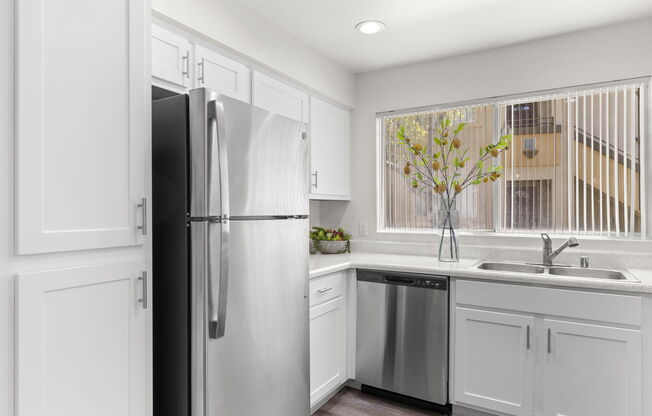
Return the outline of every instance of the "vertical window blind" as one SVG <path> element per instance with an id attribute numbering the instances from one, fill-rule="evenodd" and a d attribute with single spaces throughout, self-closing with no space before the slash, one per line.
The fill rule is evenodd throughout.
<path id="1" fill-rule="evenodd" d="M 465 190 L 458 198 L 457 209 L 459 214 L 458 227 L 463 230 L 477 230 L 524 234 L 541 232 L 609 237 L 643 238 L 647 235 L 645 193 L 646 186 L 644 173 L 646 145 L 645 106 L 645 84 L 639 82 L 558 92 L 515 99 L 496 100 L 482 105 L 444 107 L 410 113 L 378 116 L 379 152 L 378 226 L 380 231 L 411 232 L 437 232 L 439 196 L 426 189 L 414 190 L 401 171 L 408 155 L 396 139 L 397 130 L 404 126 L 407 135 L 428 145 L 432 140 L 437 123 L 444 117 L 449 117 L 453 123 L 467 123 L 461 137 L 464 146 L 474 152 L 481 146 L 494 142 L 499 135 L 512 134 L 512 144 L 496 163 L 504 167 L 504 174 L 493 186 L 484 184 Z"/>
<path id="2" fill-rule="evenodd" d="M 454 126 L 466 122 L 466 126 L 459 136 L 463 144 L 473 150 L 492 143 L 495 112 L 495 105 L 476 105 L 474 106 L 445 108 L 421 112 L 409 113 L 393 116 L 380 117 L 378 121 L 381 134 L 381 152 L 379 202 L 379 218 L 382 222 L 379 227 L 386 231 L 413 232 L 433 232 L 438 230 L 440 197 L 427 189 L 413 189 L 403 173 L 403 169 L 409 157 L 405 147 L 397 141 L 397 131 L 403 127 L 407 136 L 424 145 L 427 152 L 434 151 L 433 137 L 437 126 L 444 117 L 448 117 Z M 455 219 L 456 225 L 463 229 L 493 230 L 492 202 L 494 197 L 491 187 L 481 186 L 468 189 L 458 197 L 456 206 L 460 217 Z M 460 170 L 463 176 L 469 171 L 470 165 Z"/>

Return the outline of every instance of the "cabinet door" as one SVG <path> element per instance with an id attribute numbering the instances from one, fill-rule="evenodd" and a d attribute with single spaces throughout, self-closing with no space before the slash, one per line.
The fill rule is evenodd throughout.
<path id="1" fill-rule="evenodd" d="M 152 55 L 152 71 L 153 83 L 158 84 L 164 88 L 172 88 L 183 91 L 190 86 L 191 44 L 188 40 L 157 25 L 152 25 L 151 43 Z"/>
<path id="2" fill-rule="evenodd" d="M 340 297 L 321 305 L 311 308 L 310 313 L 310 400 L 312 407 L 334 389 L 346 381 L 346 319 L 344 298 Z"/>
<path id="3" fill-rule="evenodd" d="M 17 341 L 16 384 L 17 416 L 38 416 L 55 415 L 78 416 L 106 416 L 151 415 L 152 384 L 152 346 L 151 342 L 152 320 L 151 309 L 138 300 L 152 291 L 143 291 L 147 279 L 139 280 L 144 266 L 141 262 L 67 269 L 21 274 L 16 278 L 16 327 Z"/>
<path id="4" fill-rule="evenodd" d="M 642 407 L 641 340 L 641 331 L 545 319 L 544 324 L 547 351 L 544 371 L 545 385 L 545 415 L 556 416 L 584 416 L 607 415 L 640 416 Z"/>
<path id="5" fill-rule="evenodd" d="M 534 375 L 535 356 L 534 345 L 530 337 L 534 326 L 534 318 L 530 316 L 484 311 L 457 307 L 456 312 L 454 365 L 455 379 L 455 401 L 460 404 L 468 404 L 513 415 L 531 415 L 533 411 Z"/>
<path id="6" fill-rule="evenodd" d="M 141 214 L 137 205 L 145 193 L 146 153 L 150 138 L 150 8 L 147 0 L 93 2 L 90 6 L 86 0 L 22 0 L 16 3 L 16 136 L 17 252 L 21 254 L 135 245 L 144 242 L 138 227 Z"/>
<path id="7" fill-rule="evenodd" d="M 285 116 L 292 119 L 306 123 L 309 121 L 309 96 L 305 92 L 286 84 L 260 72 L 254 71 L 253 76 L 253 104 L 256 106 L 277 114 Z"/>
<path id="8" fill-rule="evenodd" d="M 249 69 L 242 64 L 196 44 L 195 49 L 195 53 L 197 80 L 196 86 L 209 88 L 214 91 L 234 98 L 249 103 L 251 102 L 251 73 Z"/>
<path id="9" fill-rule="evenodd" d="M 311 199 L 341 199 L 346 200 L 350 199 L 350 136 L 351 132 L 350 117 L 350 112 L 311 96 L 310 114 L 311 130 Z"/>

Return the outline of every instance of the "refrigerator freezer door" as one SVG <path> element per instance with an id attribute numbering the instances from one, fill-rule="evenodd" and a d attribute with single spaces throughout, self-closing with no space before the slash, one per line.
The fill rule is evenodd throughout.
<path id="1" fill-rule="evenodd" d="M 230 199 L 230 216 L 291 216 L 308 214 L 309 170 L 309 140 L 306 124 L 277 115 L 228 97 L 220 96 L 218 101 L 222 103 L 224 111 L 224 131 L 227 138 Z"/>
<path id="2" fill-rule="evenodd" d="M 280 416 L 307 416 L 309 412 L 309 344 L 308 293 L 308 249 L 307 245 L 308 219 L 284 220 L 230 221 L 229 290 L 224 335 L 218 339 L 207 338 L 206 395 L 207 416 L 236 416 L 251 415 Z M 218 224 L 209 224 L 208 233 L 220 233 Z"/>

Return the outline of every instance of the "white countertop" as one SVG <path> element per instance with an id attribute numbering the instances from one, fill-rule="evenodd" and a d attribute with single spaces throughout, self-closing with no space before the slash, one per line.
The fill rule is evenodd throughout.
<path id="1" fill-rule="evenodd" d="M 373 253 L 359 253 L 355 252 L 350 254 L 338 254 L 328 255 L 320 254 L 310 255 L 310 279 L 327 274 L 352 268 L 368 269 L 431 274 L 441 274 L 453 277 L 461 277 L 471 279 L 521 283 L 561 287 L 580 288 L 609 291 L 643 293 L 652 293 L 652 270 L 632 269 L 626 270 L 641 282 L 628 282 L 612 280 L 557 276 L 546 274 L 530 274 L 484 270 L 475 268 L 481 260 L 475 259 L 463 259 L 457 263 L 450 263 L 440 262 L 434 257 Z"/>

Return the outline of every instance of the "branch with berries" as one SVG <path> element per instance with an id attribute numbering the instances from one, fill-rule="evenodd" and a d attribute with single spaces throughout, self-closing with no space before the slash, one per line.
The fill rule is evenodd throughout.
<path id="1" fill-rule="evenodd" d="M 469 187 L 495 181 L 501 177 L 502 166 L 494 164 L 491 159 L 497 159 L 504 151 L 508 150 L 512 139 L 512 135 L 504 135 L 496 142 L 479 148 L 479 157 L 465 175 L 462 171 L 471 159 L 468 148 L 462 148 L 462 140 L 459 136 L 466 126 L 466 122 L 453 125 L 449 117 L 444 117 L 440 122 L 431 143 L 415 141 L 408 137 L 404 126 L 400 126 L 397 136 L 398 143 L 405 146 L 407 160 L 402 172 L 411 180 L 411 186 L 416 189 L 432 189 L 433 192 L 446 197 L 449 208 L 456 196 Z"/>

